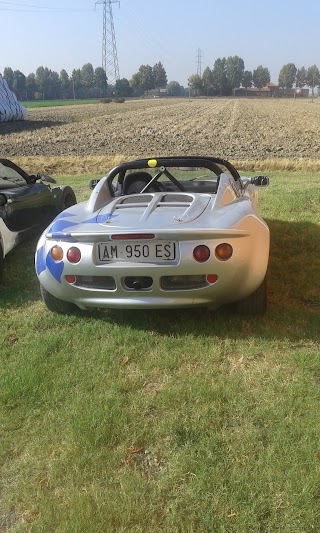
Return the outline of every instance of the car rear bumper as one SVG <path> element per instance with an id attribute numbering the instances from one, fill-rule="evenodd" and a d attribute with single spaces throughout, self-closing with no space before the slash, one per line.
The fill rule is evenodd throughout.
<path id="1" fill-rule="evenodd" d="M 241 284 L 234 270 L 214 272 L 212 268 L 205 271 L 202 264 L 202 272 L 188 274 L 177 267 L 172 271 L 168 273 L 168 269 L 159 272 L 159 268 L 154 270 L 144 268 L 140 270 L 136 268 L 132 271 L 115 272 L 113 277 L 109 271 L 107 281 L 109 289 L 103 288 L 103 276 L 76 276 L 76 282 L 81 284 L 68 283 L 65 276 L 62 276 L 60 284 L 53 278 L 51 274 L 47 272 L 40 274 L 40 283 L 55 297 L 75 304 L 82 309 L 93 307 L 133 309 L 164 308 L 209 307 L 214 309 L 224 304 L 242 299 L 254 291 L 261 283 L 265 275 L 266 265 L 248 276 L 244 270 Z M 217 280 L 211 283 L 207 279 L 207 275 L 217 275 Z M 144 288 L 143 283 L 145 279 L 149 280 Z M 87 285 L 81 285 L 83 278 Z M 139 287 L 134 289 L 136 281 Z M 94 280 L 99 278 L 99 284 Z M 110 279 L 115 283 L 110 285 Z"/>
<path id="2" fill-rule="evenodd" d="M 214 253 L 215 247 L 224 239 L 203 239 L 200 243 L 209 246 L 212 253 L 205 263 L 198 263 L 193 256 L 193 250 L 200 242 L 192 240 L 179 242 L 179 252 L 176 259 L 170 264 L 115 262 L 108 264 L 96 264 L 94 258 L 94 244 L 78 242 L 77 245 L 81 251 L 81 262 L 71 265 L 65 258 L 69 247 L 74 244 L 54 240 L 40 242 L 36 258 L 37 273 L 41 284 L 51 294 L 57 298 L 75 304 L 83 309 L 92 307 L 133 309 L 201 307 L 217 308 L 224 304 L 240 300 L 248 296 L 258 288 L 266 274 L 269 252 L 269 231 L 260 225 L 263 231 L 258 235 L 248 235 L 227 239 L 233 245 L 233 255 L 228 261 L 218 260 Z M 64 249 L 64 260 L 54 264 L 50 258 L 50 248 L 56 244 Z M 68 276 L 75 276 L 75 281 L 68 282 Z M 210 281 L 216 275 L 216 281 Z M 150 279 L 145 283 L 140 280 Z M 137 279 L 139 284 L 133 285 Z"/>

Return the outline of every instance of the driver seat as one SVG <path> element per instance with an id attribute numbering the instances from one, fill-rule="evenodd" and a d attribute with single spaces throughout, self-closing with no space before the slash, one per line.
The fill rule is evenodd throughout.
<path id="1" fill-rule="evenodd" d="M 137 194 L 141 192 L 144 188 L 150 181 L 152 177 L 148 172 L 139 171 L 133 172 L 126 174 L 123 181 L 122 194 L 124 195 Z M 156 184 L 153 184 L 147 192 L 156 192 L 159 190 Z"/>

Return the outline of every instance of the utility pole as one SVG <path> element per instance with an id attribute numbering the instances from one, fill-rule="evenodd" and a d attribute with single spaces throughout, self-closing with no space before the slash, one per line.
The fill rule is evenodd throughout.
<path id="1" fill-rule="evenodd" d="M 118 80 L 120 79 L 119 70 L 114 24 L 113 19 L 112 4 L 116 3 L 120 5 L 120 0 L 98 0 L 96 4 L 103 4 L 103 29 L 102 52 L 102 67 L 106 74 L 108 82 L 112 85 Z"/>
<path id="2" fill-rule="evenodd" d="M 197 64 L 197 74 L 200 78 L 202 75 L 202 65 L 203 53 L 201 49 L 199 48 L 198 47 L 196 60 Z"/>

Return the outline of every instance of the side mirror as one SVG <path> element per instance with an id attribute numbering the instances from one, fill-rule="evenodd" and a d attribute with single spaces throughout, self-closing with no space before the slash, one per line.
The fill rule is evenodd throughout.
<path id="1" fill-rule="evenodd" d="M 55 184 L 56 184 L 56 180 L 50 176 L 49 175 L 45 175 L 37 174 L 37 179 L 39 179 L 44 182 Z"/>
<path id="2" fill-rule="evenodd" d="M 90 190 L 93 190 L 100 180 L 101 179 L 92 179 L 91 181 L 90 179 L 89 186 Z"/>
<path id="3" fill-rule="evenodd" d="M 251 178 L 251 183 L 256 186 L 268 186 L 269 184 L 269 177 L 267 176 L 256 176 Z"/>

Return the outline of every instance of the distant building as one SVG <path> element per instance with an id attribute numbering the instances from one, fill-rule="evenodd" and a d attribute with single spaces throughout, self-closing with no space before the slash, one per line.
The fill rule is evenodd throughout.
<path id="1" fill-rule="evenodd" d="M 148 91 L 145 92 L 145 96 L 157 98 L 158 97 L 166 97 L 167 95 L 167 89 L 165 88 L 158 88 L 156 89 L 152 89 Z"/>
<path id="2" fill-rule="evenodd" d="M 250 87 L 246 88 L 242 87 L 234 89 L 234 96 L 263 97 L 271 98 L 278 97 L 309 97 L 309 88 L 295 89 L 296 88 L 288 89 L 281 88 L 278 84 L 270 83 L 260 89 L 254 87 Z"/>

